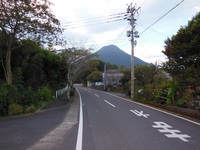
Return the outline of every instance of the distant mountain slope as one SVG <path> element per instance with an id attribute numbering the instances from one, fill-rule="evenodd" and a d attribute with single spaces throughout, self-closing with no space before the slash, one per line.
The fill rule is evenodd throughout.
<path id="1" fill-rule="evenodd" d="M 132 67 L 131 66 L 131 55 L 130 55 L 126 53 L 122 50 L 117 47 L 118 46 L 112 45 L 107 45 L 109 46 L 105 46 L 101 48 L 101 49 L 97 51 L 97 54 L 100 56 L 96 59 L 98 59 L 105 62 L 110 62 L 108 63 L 113 64 L 119 66 L 123 65 L 124 66 L 128 68 Z M 137 65 L 149 65 L 151 64 L 147 63 L 140 59 L 136 57 L 134 57 L 134 64 Z"/>

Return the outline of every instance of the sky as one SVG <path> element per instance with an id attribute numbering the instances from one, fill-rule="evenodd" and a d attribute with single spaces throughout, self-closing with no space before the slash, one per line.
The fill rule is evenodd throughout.
<path id="1" fill-rule="evenodd" d="M 191 20 L 200 10 L 200 0 L 50 0 L 53 4 L 52 9 L 54 14 L 60 21 L 62 27 L 66 29 L 63 34 L 67 41 L 67 47 L 78 45 L 87 48 L 92 48 L 98 51 L 101 47 L 113 44 L 117 46 L 125 52 L 131 55 L 131 45 L 130 38 L 127 37 L 127 30 L 131 29 L 128 19 L 123 19 L 126 12 L 127 7 L 132 3 L 136 8 L 140 8 L 135 16 L 136 20 L 137 18 L 135 29 L 139 33 L 140 37 L 135 40 L 137 40 L 137 44 L 134 49 L 134 56 L 135 56 L 149 63 L 161 63 L 167 61 L 166 56 L 162 53 L 165 45 L 164 41 L 169 37 L 170 38 L 177 33 L 181 26 L 186 26 L 189 20 Z M 171 10 L 174 7 L 180 3 L 175 9 Z M 167 16 L 163 16 L 168 12 Z M 164 17 L 158 21 L 157 20 L 162 17 Z"/>

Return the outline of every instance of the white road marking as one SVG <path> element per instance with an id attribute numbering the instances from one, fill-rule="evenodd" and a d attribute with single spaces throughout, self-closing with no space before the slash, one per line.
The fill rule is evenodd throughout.
<path id="1" fill-rule="evenodd" d="M 117 107 L 116 106 L 106 100 L 104 100 L 104 101 L 113 107 Z"/>
<path id="2" fill-rule="evenodd" d="M 91 93 L 90 89 L 89 92 Z"/>
<path id="3" fill-rule="evenodd" d="M 141 117 L 149 118 L 147 117 L 151 115 L 148 114 L 143 114 L 143 111 L 140 111 L 140 112 L 136 110 L 132 111 L 134 110 L 129 110 L 138 116 L 143 116 Z"/>
<path id="4" fill-rule="evenodd" d="M 143 104 L 133 101 L 131 101 L 125 98 L 120 97 L 116 95 L 110 93 L 104 92 L 105 93 L 109 95 L 111 95 L 120 99 L 126 100 L 128 102 L 134 103 L 140 105 L 140 106 L 144 106 L 144 107 L 148 108 L 161 112 L 172 116 L 178 118 L 189 122 L 200 126 L 200 123 L 196 122 L 186 118 L 179 116 L 176 115 L 162 110 L 156 108 Z"/>
<path id="5" fill-rule="evenodd" d="M 80 108 L 79 119 L 79 123 L 78 132 L 76 146 L 76 150 L 82 150 L 82 146 L 83 132 L 83 115 L 82 104 L 82 100 L 80 92 L 76 89 L 79 95 L 80 99 Z"/>
<path id="6" fill-rule="evenodd" d="M 95 94 L 93 94 L 97 97 L 99 97 L 99 95 Z"/>
<path id="7" fill-rule="evenodd" d="M 160 128 L 162 129 L 158 130 L 159 132 L 164 133 L 168 133 L 170 134 L 165 134 L 165 136 L 167 136 L 169 138 L 178 138 L 183 141 L 186 142 L 187 142 L 189 141 L 185 138 L 191 138 L 189 135 L 185 134 L 178 134 L 176 133 L 180 133 L 182 132 L 178 130 L 174 130 L 172 129 L 173 127 L 163 122 L 153 122 L 157 125 L 152 125 L 153 128 Z"/>
<path id="8" fill-rule="evenodd" d="M 36 142 L 25 150 L 43 150 L 44 148 L 47 149 L 59 149 L 59 145 L 64 142 L 64 137 L 74 125 L 78 123 L 77 117 L 78 115 L 78 110 L 77 112 L 78 107 L 79 106 L 75 104 L 71 104 L 71 106 L 69 110 L 66 115 L 66 116 L 61 124 L 60 124 L 46 135 L 38 141 Z"/>

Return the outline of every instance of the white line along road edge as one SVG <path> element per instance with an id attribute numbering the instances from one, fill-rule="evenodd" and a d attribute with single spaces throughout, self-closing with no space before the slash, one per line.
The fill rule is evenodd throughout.
<path id="1" fill-rule="evenodd" d="M 170 115 L 175 117 L 189 122 L 200 126 L 200 123 L 196 122 L 186 118 L 179 116 L 176 115 L 162 110 L 156 108 L 146 105 L 133 101 L 131 101 L 125 98 L 120 97 L 116 95 L 106 92 L 103 92 L 109 95 L 115 96 L 116 97 L 127 101 L 133 103 L 146 107 L 160 112 Z"/>
<path id="2" fill-rule="evenodd" d="M 82 100 L 80 92 L 76 89 L 77 93 L 78 92 L 80 99 L 80 108 L 79 119 L 79 123 L 78 132 L 76 146 L 76 150 L 82 150 L 82 145 L 83 131 L 83 115 L 82 104 Z"/>

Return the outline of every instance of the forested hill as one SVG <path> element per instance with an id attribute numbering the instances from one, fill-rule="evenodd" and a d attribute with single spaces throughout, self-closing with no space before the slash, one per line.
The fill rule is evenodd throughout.
<path id="1" fill-rule="evenodd" d="M 132 67 L 131 66 L 131 55 L 130 55 L 126 53 L 122 50 L 116 46 L 114 45 L 107 45 L 109 46 L 105 46 L 101 48 L 101 49 L 97 51 L 98 56 L 99 55 L 98 59 L 102 60 L 100 61 L 109 62 L 111 64 L 119 66 L 123 66 L 122 65 L 128 68 Z M 150 64 L 136 57 L 134 57 L 134 65 L 150 65 Z"/>

